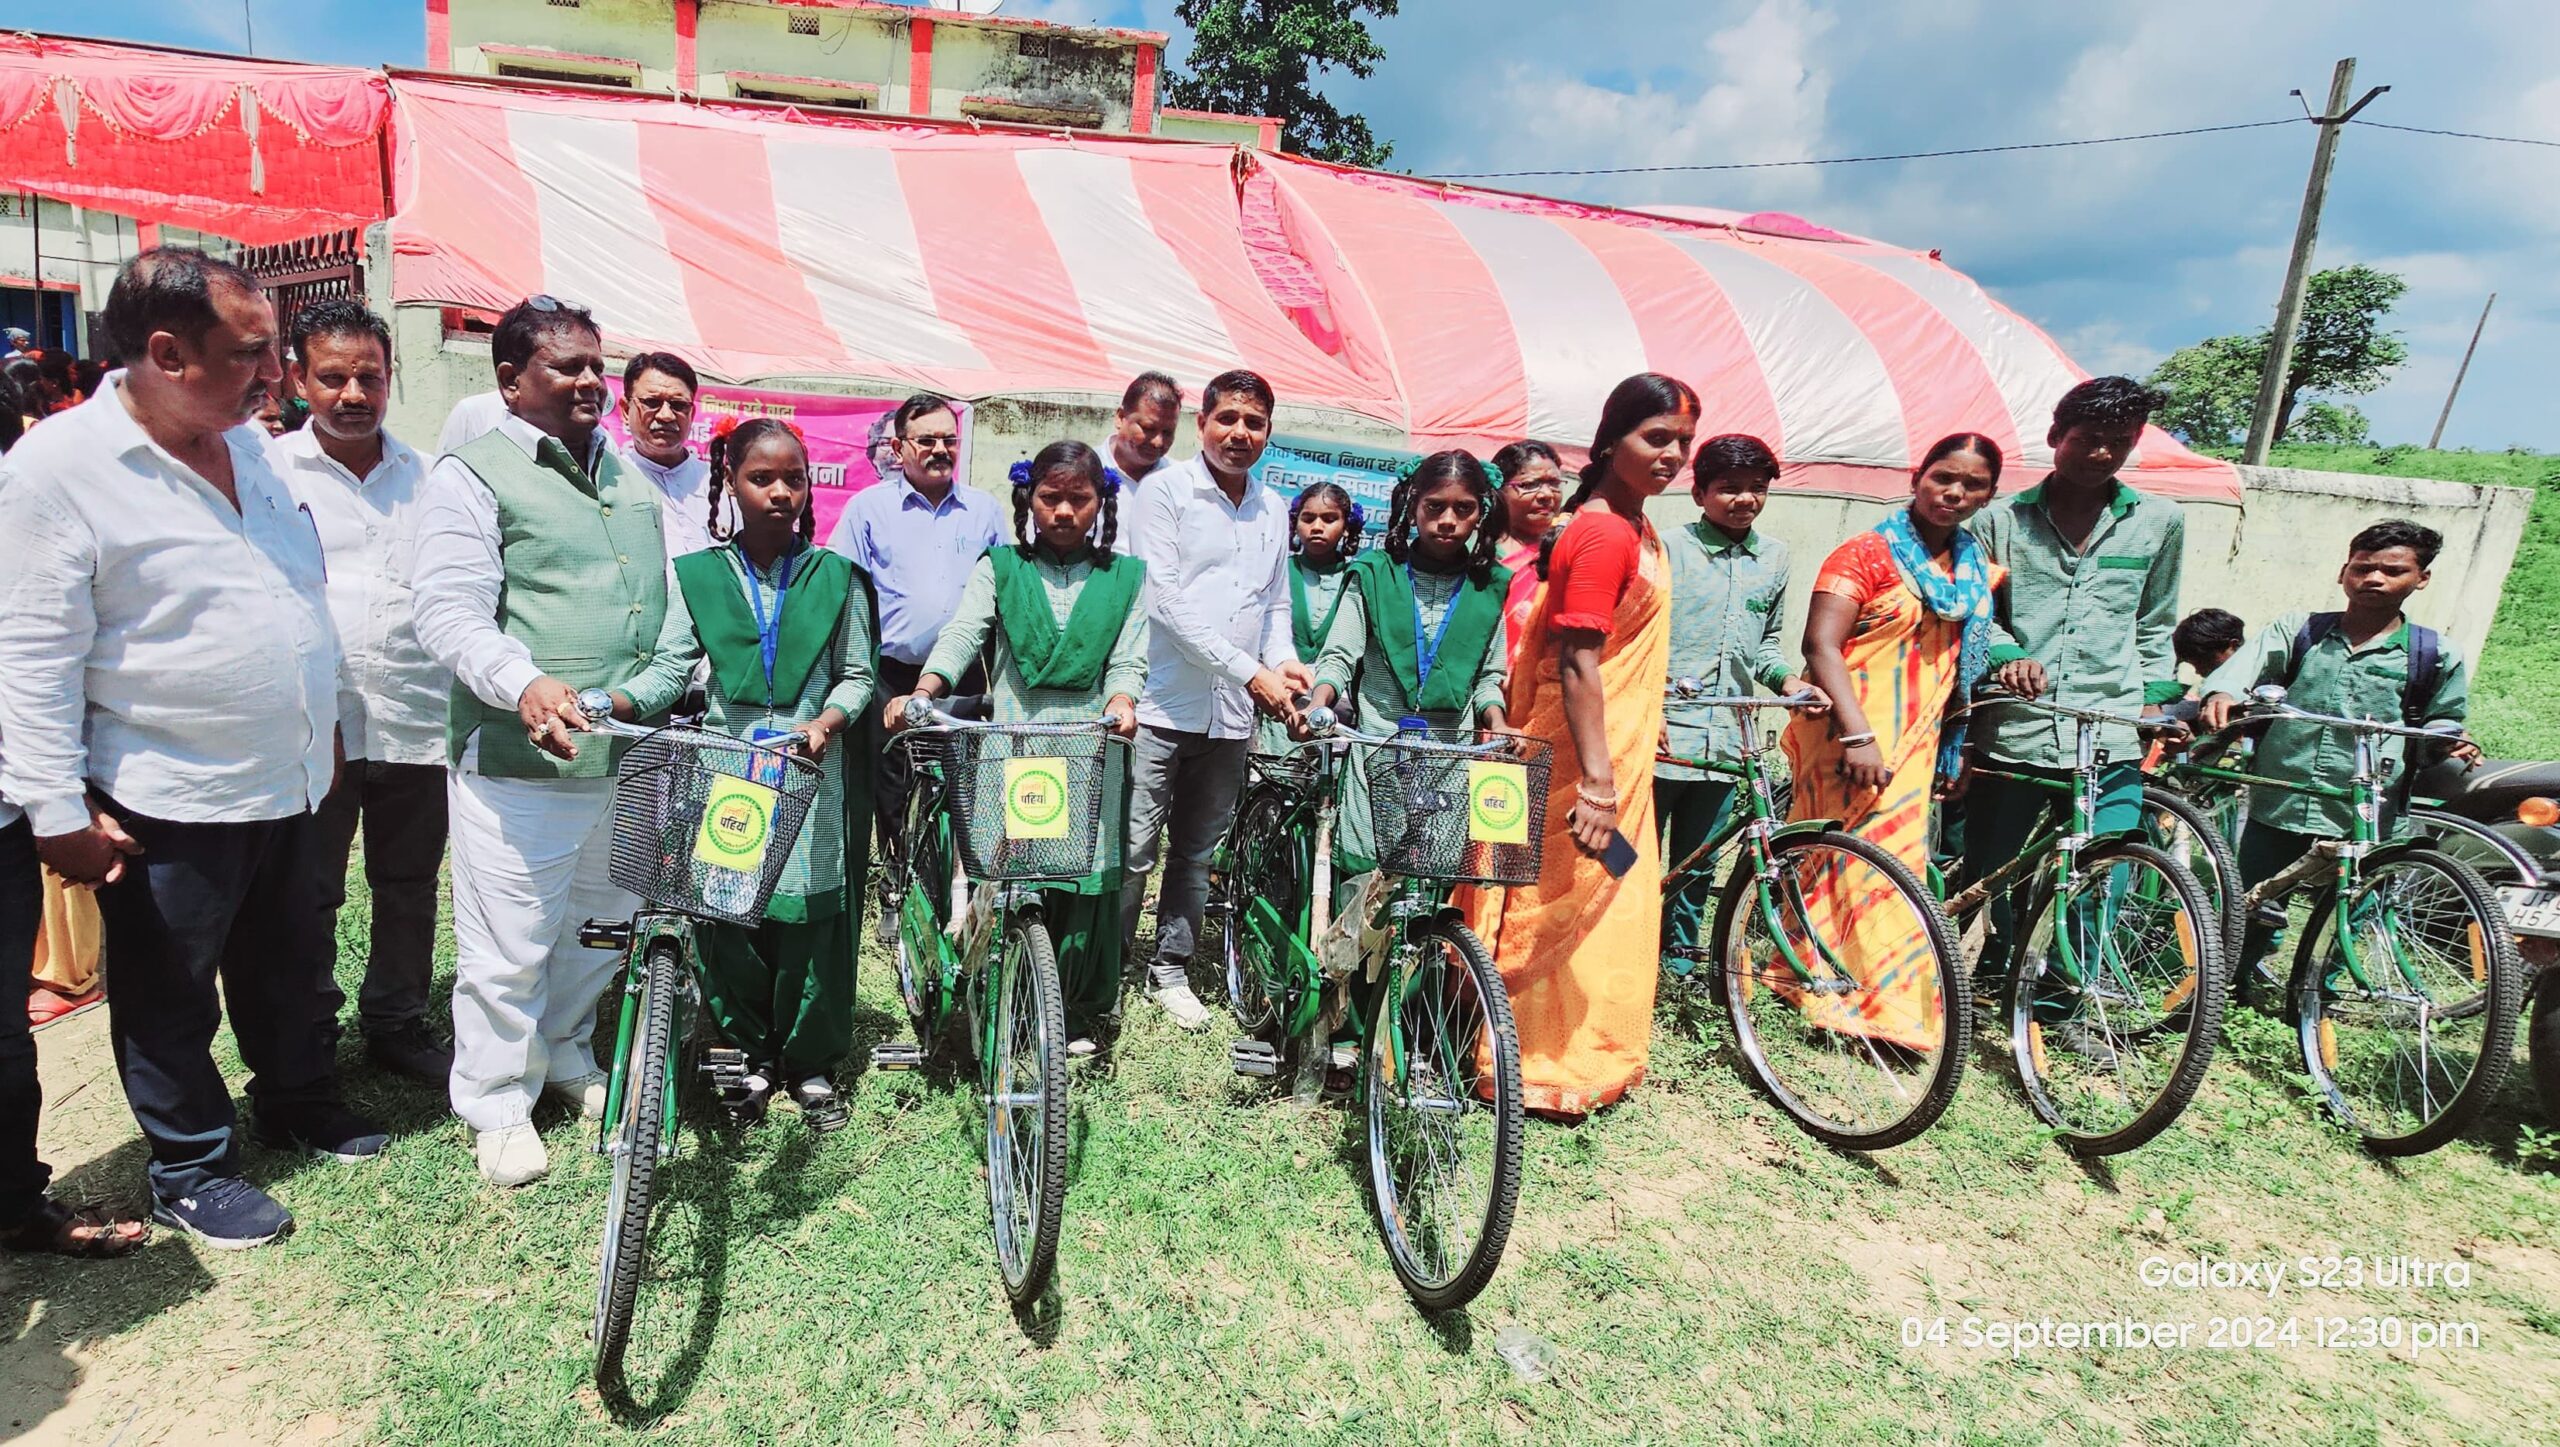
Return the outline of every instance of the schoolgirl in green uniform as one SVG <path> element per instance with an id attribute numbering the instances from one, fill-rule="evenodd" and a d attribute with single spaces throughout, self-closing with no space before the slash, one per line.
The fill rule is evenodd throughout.
<path id="1" fill-rule="evenodd" d="M 1288 561 L 1293 643 L 1299 662 L 1313 665 L 1337 612 L 1350 565 L 1360 548 L 1366 522 L 1362 507 L 1338 483 L 1318 482 L 1303 490 L 1291 505 L 1290 555 Z M 1270 718 L 1258 718 L 1253 753 L 1266 756 L 1285 754 L 1291 747 L 1286 726 Z"/>

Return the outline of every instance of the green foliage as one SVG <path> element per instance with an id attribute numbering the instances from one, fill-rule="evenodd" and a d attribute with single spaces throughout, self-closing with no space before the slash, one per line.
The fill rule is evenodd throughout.
<path id="1" fill-rule="evenodd" d="M 2408 284 L 2395 274 L 2358 264 L 2313 273 L 2306 286 L 2305 301 L 2278 409 L 2275 439 L 2349 444 L 2366 440 L 2362 414 L 2350 406 L 2314 400 L 2317 396 L 2358 396 L 2375 391 L 2406 358 L 2406 344 L 2382 325 Z M 2272 326 L 2255 332 L 2211 338 L 2175 352 L 2150 374 L 2149 383 L 2169 397 L 2157 420 L 2200 449 L 2235 446 L 2246 437 L 2273 332 Z"/>
<path id="2" fill-rule="evenodd" d="M 1281 120 L 1285 147 L 1292 152 L 1340 163 L 1368 167 L 1382 166 L 1392 154 L 1393 144 L 1376 139 L 1363 116 L 1344 112 L 1313 87 L 1319 73 L 1336 67 L 1365 80 L 1385 53 L 1362 22 L 1363 12 L 1383 18 L 1396 15 L 1399 0 L 1179 0 L 1175 13 L 1193 32 L 1187 73 L 1168 78 L 1168 97 L 1178 107 L 1266 116 Z"/>

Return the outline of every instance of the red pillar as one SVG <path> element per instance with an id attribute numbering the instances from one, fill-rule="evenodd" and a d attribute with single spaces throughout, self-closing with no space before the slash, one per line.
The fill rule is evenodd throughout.
<path id="1" fill-rule="evenodd" d="M 136 242 L 138 250 L 148 250 L 161 245 L 161 225 L 157 221 L 136 219 Z"/>
<path id="2" fill-rule="evenodd" d="M 932 106 L 932 58 L 934 23 L 931 19 L 919 16 L 910 20 L 909 114 L 930 115 Z"/>
<path id="3" fill-rule="evenodd" d="M 1130 126 L 1132 134 L 1152 133 L 1157 101 L 1158 69 L 1160 61 L 1158 47 L 1147 44 L 1137 46 Z"/>
<path id="4" fill-rule="evenodd" d="M 450 0 L 426 0 L 426 60 L 428 68 L 438 71 L 450 71 L 452 67 L 450 32 L 451 26 L 449 8 Z"/>
<path id="5" fill-rule="evenodd" d="M 675 35 L 676 39 L 675 58 L 678 89 L 689 92 L 699 90 L 696 44 L 700 0 L 674 0 Z"/>

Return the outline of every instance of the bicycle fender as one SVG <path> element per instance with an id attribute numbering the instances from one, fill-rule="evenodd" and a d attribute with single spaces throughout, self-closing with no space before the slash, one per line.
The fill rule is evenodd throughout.
<path id="1" fill-rule="evenodd" d="M 1835 819 L 1815 819 L 1787 823 L 1778 828 L 1770 838 L 1773 846 L 1781 842 L 1818 835 L 1840 829 L 1839 821 Z"/>
<path id="2" fill-rule="evenodd" d="M 2137 827 L 2127 829 L 2093 832 L 2089 837 L 2084 849 L 2101 845 L 2125 843 L 2149 845 L 2156 847 L 2139 826 Z"/>

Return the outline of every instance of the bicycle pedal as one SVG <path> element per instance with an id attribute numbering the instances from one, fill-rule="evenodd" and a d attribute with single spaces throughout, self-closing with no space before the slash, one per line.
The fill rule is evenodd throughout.
<path id="1" fill-rule="evenodd" d="M 749 1068 L 745 1051 L 732 1047 L 708 1047 L 702 1051 L 701 1069 L 724 1099 L 744 1095 Z"/>
<path id="2" fill-rule="evenodd" d="M 886 1042 L 874 1045 L 871 1052 L 871 1065 L 874 1070 L 901 1071 L 920 1069 L 926 1061 L 926 1054 L 920 1045 L 902 1042 Z"/>
<path id="3" fill-rule="evenodd" d="M 619 951 L 628 950 L 633 938 L 633 927 L 629 921 L 611 921 L 588 919 L 581 924 L 578 931 L 578 942 L 583 948 Z"/>
<path id="4" fill-rule="evenodd" d="M 1274 1077 L 1279 1074 L 1282 1062 L 1279 1052 L 1268 1042 L 1255 1038 L 1233 1040 L 1230 1045 L 1232 1066 L 1236 1074 L 1257 1077 Z"/>

